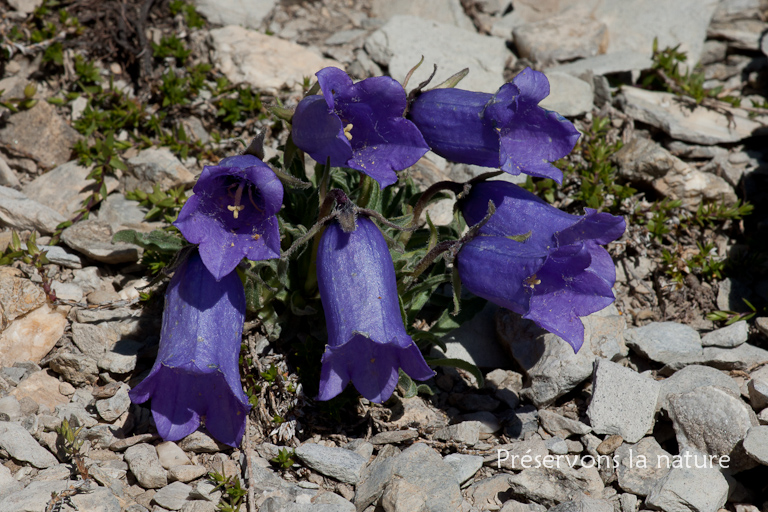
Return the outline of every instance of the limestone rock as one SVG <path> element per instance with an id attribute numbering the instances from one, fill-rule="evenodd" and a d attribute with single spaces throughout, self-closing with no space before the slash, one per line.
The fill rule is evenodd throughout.
<path id="1" fill-rule="evenodd" d="M 18 230 L 35 230 L 47 235 L 54 232 L 59 224 L 67 220 L 66 218 L 51 208 L 30 199 L 23 193 L 7 187 L 0 186 L 0 224 Z"/>
<path id="2" fill-rule="evenodd" d="M 112 238 L 113 233 L 109 225 L 93 220 L 86 220 L 77 223 L 64 230 L 62 234 L 62 240 L 71 248 L 82 253 L 95 260 L 111 264 L 134 262 L 138 260 L 142 250 L 138 246 L 121 242 L 113 243 Z"/>
<path id="3" fill-rule="evenodd" d="M 215 25 L 236 25 L 243 26 L 250 29 L 256 29 L 260 28 L 262 21 L 270 12 L 277 2 L 274 0 L 195 0 L 194 4 L 198 12 L 207 18 L 209 22 Z"/>
<path id="4" fill-rule="evenodd" d="M 12 366 L 15 361 L 27 361 L 40 362 L 43 357 L 48 354 L 62 336 L 67 323 L 65 314 L 57 309 L 52 310 L 46 303 L 27 315 L 12 322 L 9 327 L 0 334 L 0 366 Z"/>

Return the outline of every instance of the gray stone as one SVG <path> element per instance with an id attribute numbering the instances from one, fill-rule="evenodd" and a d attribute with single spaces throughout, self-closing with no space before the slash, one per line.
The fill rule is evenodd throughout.
<path id="1" fill-rule="evenodd" d="M 98 368 L 95 360 L 86 354 L 61 352 L 49 361 L 50 368 L 57 373 L 68 382 L 74 385 L 93 384 L 98 378 Z"/>
<path id="2" fill-rule="evenodd" d="M 28 230 L 37 231 L 44 234 L 50 234 L 54 232 L 57 225 L 67 220 L 66 218 L 51 208 L 30 199 L 23 193 L 4 186 L 0 186 L 0 224 L 16 230 Z"/>
<path id="3" fill-rule="evenodd" d="M 493 454 L 487 456 L 484 460 L 486 465 L 490 465 L 497 469 L 506 469 L 518 471 L 531 468 L 535 465 L 533 461 L 541 460 L 549 454 L 549 452 L 544 442 L 538 436 L 534 436 L 529 439 L 509 444 L 498 445 Z"/>
<path id="4" fill-rule="evenodd" d="M 605 0 L 594 7 L 590 12 L 594 18 L 607 23 L 609 39 L 606 54 L 624 51 L 639 51 L 651 56 L 654 39 L 658 39 L 658 48 L 673 47 L 680 44 L 679 50 L 687 53 L 689 62 L 692 66 L 699 61 L 710 20 L 718 4 L 718 0 L 679 0 L 671 3 L 664 0 Z M 592 4 L 588 2 L 577 2 L 589 9 Z"/>
<path id="5" fill-rule="evenodd" d="M 666 512 L 717 512 L 725 503 L 728 497 L 729 487 L 726 479 L 717 467 L 696 468 L 693 463 L 689 468 L 684 464 L 679 467 L 674 467 L 667 476 L 658 482 L 646 499 L 645 503 L 655 509 L 660 509 Z M 683 456 L 687 452 L 680 452 Z"/>
<path id="6" fill-rule="evenodd" d="M 530 387 L 524 389 L 521 394 L 530 399 L 537 406 L 546 405 L 570 391 L 592 375 L 594 361 L 599 357 L 610 359 L 620 358 L 628 353 L 624 340 L 625 320 L 613 305 L 582 319 L 585 329 L 584 344 L 576 354 L 569 344 L 554 334 L 549 333 L 535 325 L 532 321 L 521 319 L 517 314 L 501 309 L 496 318 L 496 331 L 498 337 L 530 379 Z"/>
<path id="7" fill-rule="evenodd" d="M 83 403 L 72 400 L 72 402 L 65 404 L 55 406 L 54 414 L 62 420 L 67 420 L 72 426 L 76 427 L 81 426 L 86 428 L 95 426 L 98 422 L 86 409 Z"/>
<path id="8" fill-rule="evenodd" d="M 15 479 L 11 473 L 10 469 L 4 465 L 0 465 L 0 505 L 4 497 L 23 489 L 23 484 Z"/>
<path id="9" fill-rule="evenodd" d="M 359 481 L 362 469 L 367 462 L 363 457 L 351 451 L 341 448 L 324 446 L 312 443 L 306 443 L 295 449 L 296 456 L 307 466 L 325 475 L 346 483 L 356 484 Z"/>
<path id="10" fill-rule="evenodd" d="M 170 510 L 180 510 L 190 498 L 192 487 L 184 483 L 176 481 L 170 484 L 157 491 L 154 495 L 153 501 L 164 508 Z"/>
<path id="11" fill-rule="evenodd" d="M 582 115 L 592 110 L 594 93 L 592 84 L 585 81 L 570 74 L 554 71 L 548 71 L 546 75 L 549 81 L 550 87 L 550 94 L 540 102 L 540 107 L 557 112 L 562 116 L 573 117 Z"/>
<path id="12" fill-rule="evenodd" d="M 617 152 L 612 159 L 617 162 L 621 176 L 633 182 L 651 185 L 663 197 L 682 201 L 684 207 L 695 211 L 703 201 L 718 201 L 732 206 L 738 199 L 731 186 L 722 178 L 714 174 L 701 171 L 684 162 L 650 139 L 634 138 Z"/>
<path id="13" fill-rule="evenodd" d="M 494 391 L 494 396 L 512 409 L 516 408 L 519 403 L 519 393 L 522 388 L 522 375 L 510 370 L 504 370 L 499 368 L 488 373 L 485 378 L 486 387 Z"/>
<path id="14" fill-rule="evenodd" d="M 161 466 L 166 469 L 169 469 L 174 466 L 185 465 L 191 464 L 191 461 L 184 451 L 176 443 L 169 441 L 157 444 L 156 449 Z"/>
<path id="15" fill-rule="evenodd" d="M 486 411 L 479 411 L 462 415 L 464 422 L 474 422 L 478 423 L 479 431 L 482 434 L 492 434 L 498 432 L 501 428 L 501 424 L 498 419 L 493 413 Z"/>
<path id="16" fill-rule="evenodd" d="M 483 456 L 454 453 L 444 456 L 443 460 L 451 466 L 456 476 L 457 481 L 460 485 L 472 478 L 483 465 Z"/>
<path id="17" fill-rule="evenodd" d="M 25 185 L 22 190 L 30 198 L 55 210 L 62 215 L 68 218 L 73 217 L 76 211 L 82 208 L 82 203 L 98 189 L 98 183 L 88 177 L 92 168 L 83 167 L 75 159 L 58 166 L 52 170 L 38 177 Z M 105 183 L 108 193 L 114 191 L 119 183 L 117 179 L 111 176 L 105 176 Z"/>
<path id="18" fill-rule="evenodd" d="M 481 368 L 504 368 L 510 365 L 509 358 L 496 341 L 494 330 L 494 316 L 499 307 L 489 303 L 481 311 L 470 320 L 443 336 L 442 340 L 446 347 L 445 352 L 438 348 L 434 349 L 432 355 L 436 357 L 453 358 L 465 360 Z"/>
<path id="19" fill-rule="evenodd" d="M 621 92 L 620 101 L 624 112 L 634 119 L 651 125 L 664 131 L 673 138 L 688 142 L 707 145 L 737 142 L 754 135 L 759 135 L 764 129 L 761 124 L 749 118 L 745 111 L 737 108 L 727 109 L 730 115 L 727 116 L 717 111 L 700 106 L 692 108 L 682 102 L 672 93 L 649 91 L 633 87 L 623 86 Z"/>
<path id="20" fill-rule="evenodd" d="M 45 253 L 46 257 L 50 262 L 67 268 L 78 269 L 82 268 L 82 261 L 80 257 L 63 247 L 59 246 L 46 246 L 38 248 Z M 22 244 L 22 246 L 26 246 L 26 244 Z M 70 285 L 73 283 L 68 283 L 66 284 Z"/>
<path id="21" fill-rule="evenodd" d="M 204 432 L 197 430 L 180 441 L 178 443 L 179 447 L 186 452 L 190 451 L 194 453 L 216 453 L 227 449 L 226 445 L 221 444 L 214 440 L 211 436 Z"/>
<path id="22" fill-rule="evenodd" d="M 275 92 L 284 88 L 299 89 L 305 76 L 310 76 L 318 70 L 329 66 L 342 67 L 338 62 L 324 58 L 307 48 L 291 42 L 232 25 L 209 31 L 213 44 L 213 63 L 232 83 L 246 82 L 258 89 L 267 92 Z"/>
<path id="23" fill-rule="evenodd" d="M 642 327 L 626 330 L 625 335 L 627 345 L 635 351 L 653 361 L 665 364 L 675 360 L 681 356 L 700 356 L 702 352 L 701 340 L 699 334 L 692 328 L 684 324 L 673 322 L 653 322 Z"/>
<path id="24" fill-rule="evenodd" d="M 702 363 L 711 366 L 724 370 L 738 370 L 745 371 L 751 368 L 762 364 L 768 362 L 768 351 L 747 343 L 743 344 L 731 349 L 715 347 L 708 347 L 704 348 L 702 356 Z"/>
<path id="25" fill-rule="evenodd" d="M 714 346 L 728 348 L 736 347 L 747 341 L 749 337 L 749 328 L 747 322 L 743 320 L 713 331 L 702 336 L 701 340 L 703 346 Z"/>
<path id="26" fill-rule="evenodd" d="M 507 474 L 500 474 L 494 476 L 476 481 L 465 491 L 465 495 L 471 502 L 474 506 L 474 510 L 497 510 L 504 500 L 504 497 L 509 495 L 509 483 Z"/>
<path id="27" fill-rule="evenodd" d="M 455 510 L 462 504 L 462 497 L 454 471 L 448 463 L 444 462 L 439 453 L 423 443 L 416 443 L 399 454 L 394 460 L 393 475 L 397 477 L 410 484 L 411 488 L 419 490 L 424 501 L 426 511 L 433 512 L 444 512 L 448 510 Z M 391 482 L 398 482 L 397 478 Z"/>
<path id="28" fill-rule="evenodd" d="M 574 420 L 548 410 L 544 409 L 539 411 L 539 420 L 543 428 L 549 433 L 554 436 L 558 436 L 564 439 L 572 435 L 583 435 L 592 431 L 591 427 L 579 421 Z"/>
<path id="29" fill-rule="evenodd" d="M 752 426 L 747 433 L 743 441 L 743 447 L 747 454 L 762 465 L 768 465 L 768 425 Z"/>
<path id="30" fill-rule="evenodd" d="M 475 31 L 472 21 L 465 13 L 459 0 L 422 0 L 418 2 L 413 2 L 409 0 L 374 0 L 371 4 L 371 12 L 373 16 L 386 21 L 397 15 L 406 15 L 456 26 L 471 32 Z"/>
<path id="31" fill-rule="evenodd" d="M 751 405 L 756 411 L 768 407 L 768 367 L 764 366 L 755 371 L 750 375 L 751 379 L 746 383 Z"/>
<path id="32" fill-rule="evenodd" d="M 717 309 L 740 312 L 748 312 L 749 310 L 743 299 L 750 299 L 751 290 L 749 286 L 741 281 L 726 277 L 719 284 L 717 299 Z"/>
<path id="33" fill-rule="evenodd" d="M 4 449 L 13 459 L 23 462 L 27 462 L 37 468 L 47 468 L 59 464 L 54 456 L 40 445 L 25 428 L 18 424 L 7 422 L 0 422 L 0 448 Z"/>
<path id="34" fill-rule="evenodd" d="M 542 21 L 520 25 L 513 29 L 514 42 L 519 56 L 544 66 L 559 62 L 570 61 L 582 58 L 592 57 L 604 52 L 608 42 L 608 36 L 605 23 L 594 19 L 574 19 L 568 16 L 550 18 Z"/>
<path id="35" fill-rule="evenodd" d="M 237 25 L 252 29 L 259 29 L 264 18 L 268 16 L 270 12 L 278 2 L 274 0 L 195 0 L 194 4 L 198 12 L 207 18 L 209 22 L 215 25 Z"/>
<path id="36" fill-rule="evenodd" d="M 142 343 L 126 339 L 120 339 L 98 360 L 98 367 L 107 371 L 118 374 L 125 374 L 130 372 L 135 369 L 139 352 L 145 345 Z"/>
<path id="37" fill-rule="evenodd" d="M 86 255 L 95 260 L 105 263 L 113 264 L 137 261 L 142 251 L 138 246 L 121 242 L 113 243 L 112 238 L 113 233 L 109 225 L 93 220 L 84 220 L 73 225 L 63 231 L 62 240 L 71 248 Z"/>
<path id="38" fill-rule="evenodd" d="M 380 29 L 371 34 L 366 41 L 365 48 L 373 60 L 382 65 L 388 66 L 389 74 L 401 83 L 407 74 L 420 60 L 424 55 L 424 63 L 413 74 L 410 84 L 417 84 L 427 79 L 433 70 L 433 65 L 437 65 L 437 73 L 431 84 L 437 85 L 464 68 L 469 68 L 470 72 L 461 82 L 461 88 L 484 92 L 495 92 L 503 83 L 503 72 L 507 59 L 512 55 L 507 48 L 504 39 L 482 35 L 450 25 L 411 16 L 394 16 Z"/>
<path id="39" fill-rule="evenodd" d="M 753 411 L 740 399 L 717 387 L 705 386 L 690 392 L 670 396 L 668 411 L 674 427 L 679 447 L 687 447 L 705 454 L 730 457 L 730 470 L 736 472 L 753 467 L 755 463 L 745 454 L 742 441 L 750 427 L 758 425 L 758 421 Z"/>
<path id="40" fill-rule="evenodd" d="M 159 185 L 162 190 L 183 185 L 194 182 L 195 177 L 168 148 L 148 148 L 141 151 L 137 156 L 130 158 L 127 162 L 131 175 L 139 181 L 139 187 L 150 193 L 154 185 Z"/>
<path id="41" fill-rule="evenodd" d="M 15 396 L 7 396 L 0 399 L 0 417 L 7 418 L 3 421 L 8 421 L 15 422 L 21 420 L 23 416 L 20 403 Z"/>
<path id="42" fill-rule="evenodd" d="M 638 498 L 633 494 L 628 493 L 624 493 L 619 496 L 619 501 L 621 509 L 621 512 L 636 512 L 638 509 Z"/>
<path id="43" fill-rule="evenodd" d="M 204 501 L 192 501 L 185 503 L 180 512 L 215 512 L 218 510 L 217 505 L 212 502 Z"/>
<path id="44" fill-rule="evenodd" d="M 190 482 L 205 475 L 209 472 L 204 466 L 196 465 L 179 465 L 168 468 L 168 477 L 169 481 Z"/>
<path id="45" fill-rule="evenodd" d="M 545 445 L 550 453 L 557 455 L 564 455 L 569 453 L 568 445 L 565 440 L 559 437 L 555 436 L 550 438 L 545 441 Z"/>
<path id="46" fill-rule="evenodd" d="M 640 375 L 629 369 L 605 359 L 601 359 L 597 362 L 593 382 L 593 393 L 587 412 L 594 432 L 605 434 L 618 434 L 631 443 L 639 441 L 653 426 L 656 406 L 661 386 L 659 382 Z"/>
<path id="47" fill-rule="evenodd" d="M 562 464 L 558 467 L 548 468 L 542 466 L 524 470 L 517 474 L 509 475 L 509 491 L 515 495 L 546 506 L 551 507 L 559 503 L 572 500 L 585 494 L 592 495 L 600 495 L 604 489 L 604 485 L 595 467 L 584 467 L 575 469 L 566 464 Z"/>
<path id="48" fill-rule="evenodd" d="M 77 511 L 82 512 L 122 512 L 122 508 L 120 502 L 111 489 L 103 488 L 98 488 L 90 492 L 77 494 L 71 498 L 71 502 L 75 506 Z"/>
<path id="49" fill-rule="evenodd" d="M 78 286 L 72 283 L 64 283 L 56 281 L 51 284 L 51 289 L 56 295 L 57 299 L 75 302 L 81 302 L 83 299 L 83 292 Z"/>
<path id="50" fill-rule="evenodd" d="M 587 497 L 583 497 L 575 501 L 570 501 L 561 503 L 549 509 L 549 512 L 614 512 L 614 505 L 609 501 Z"/>
<path id="51" fill-rule="evenodd" d="M 738 384 L 731 378 L 719 370 L 707 366 L 691 365 L 680 370 L 667 379 L 661 381 L 661 389 L 657 405 L 657 409 L 668 409 L 669 404 L 668 401 L 670 396 L 689 392 L 704 386 L 716 386 L 727 390 L 737 398 L 740 394 L 740 390 Z"/>
<path id="52" fill-rule="evenodd" d="M 501 512 L 547 512 L 547 508 L 541 505 L 534 503 L 522 503 L 515 500 L 509 500 L 504 502 L 504 504 L 500 511 Z"/>
<path id="53" fill-rule="evenodd" d="M 383 493 L 386 485 L 392 478 L 394 473 L 396 454 L 390 450 L 382 449 L 372 463 L 366 466 L 363 470 L 360 481 L 356 488 L 354 502 L 357 510 L 362 511 L 379 499 Z"/>
<path id="54" fill-rule="evenodd" d="M 744 50 L 757 51 L 761 49 L 761 43 L 762 37 L 768 27 L 768 24 L 758 19 L 738 19 L 734 20 L 715 22 L 711 24 L 707 32 L 707 36 L 713 39 L 726 40 L 729 47 Z"/>
<path id="55" fill-rule="evenodd" d="M 370 440 L 371 444 L 375 445 L 390 444 L 395 444 L 409 441 L 418 437 L 418 431 L 409 429 L 404 430 L 386 431 L 374 435 Z"/>
<path id="56" fill-rule="evenodd" d="M 435 432 L 434 434 L 434 438 L 440 440 L 466 444 L 468 446 L 474 446 L 479 440 L 480 427 L 479 422 L 471 421 L 465 421 L 460 423 L 446 427 Z"/>
<path id="57" fill-rule="evenodd" d="M 128 448 L 125 452 L 124 459 L 128 464 L 131 471 L 141 486 L 148 489 L 159 489 L 165 487 L 167 484 L 166 472 L 160 464 L 158 456 L 154 447 L 148 444 L 138 444 Z"/>
<path id="58" fill-rule="evenodd" d="M 624 444 L 615 451 L 615 459 L 618 465 L 616 471 L 620 488 L 626 492 L 641 496 L 647 496 L 656 484 L 668 474 L 671 468 L 672 455 L 662 449 L 654 437 L 647 437 L 634 444 Z"/>
<path id="59" fill-rule="evenodd" d="M 131 401 L 128 394 L 130 388 L 126 385 L 122 385 L 113 397 L 106 399 L 96 401 L 96 408 L 101 418 L 108 422 L 112 422 L 116 420 L 130 408 Z"/>
<path id="60" fill-rule="evenodd" d="M 39 101 L 31 108 L 11 115 L 0 131 L 0 141 L 9 148 L 22 154 L 29 154 L 41 167 L 50 168 L 63 164 L 68 161 L 74 144 L 83 137 L 63 119 L 57 114 L 54 106 L 45 101 Z"/>
<path id="61" fill-rule="evenodd" d="M 22 188 L 18 178 L 13 171 L 8 165 L 4 158 L 0 154 L 0 186 L 8 187 L 10 188 L 17 189 Z"/>
<path id="62" fill-rule="evenodd" d="M 371 458 L 374 448 L 373 444 L 362 439 L 354 439 L 347 443 L 344 447 L 345 449 L 350 450 L 356 453 L 362 457 L 367 461 Z"/>
<path id="63" fill-rule="evenodd" d="M 625 72 L 639 72 L 646 69 L 650 69 L 653 62 L 649 55 L 644 52 L 639 52 L 630 50 L 607 54 L 599 55 L 552 67 L 545 70 L 545 73 L 556 72 L 567 73 L 580 78 L 590 72 L 596 75 L 607 75 Z"/>
<path id="64" fill-rule="evenodd" d="M 63 481 L 50 481 L 32 482 L 22 490 L 16 491 L 9 494 L 4 498 L 0 500 L 0 512 L 33 512 L 44 511 L 51 500 L 52 493 L 59 493 L 70 486 L 70 482 L 61 480 Z"/>
<path id="65" fill-rule="evenodd" d="M 150 222 L 143 220 L 149 210 L 139 205 L 137 201 L 130 200 L 118 193 L 109 195 L 107 199 L 102 203 L 98 213 L 98 220 L 109 225 L 113 232 L 117 232 L 126 229 L 131 229 L 142 232 L 146 232 L 163 226 L 158 222 Z"/>

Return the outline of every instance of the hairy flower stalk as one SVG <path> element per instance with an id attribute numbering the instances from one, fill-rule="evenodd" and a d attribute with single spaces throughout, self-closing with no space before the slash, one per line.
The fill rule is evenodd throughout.
<path id="1" fill-rule="evenodd" d="M 174 224 L 189 242 L 199 245 L 200 255 L 205 265 L 217 280 L 231 273 L 244 257 L 253 260 L 273 259 L 280 257 L 280 236 L 276 214 L 282 206 L 283 194 L 282 184 L 273 171 L 254 155 L 241 155 L 223 159 L 217 166 L 206 166 L 193 189 L 194 195 L 188 199 Z"/>
<path id="2" fill-rule="evenodd" d="M 328 343 L 322 361 L 319 400 L 328 400 L 341 393 L 350 381 L 365 398 L 378 403 L 388 400 L 397 385 L 400 368 L 411 377 L 418 380 L 426 380 L 434 375 L 413 340 L 406 333 L 400 311 L 394 266 L 385 240 L 378 228 L 370 219 L 360 216 L 354 230 L 346 233 L 339 222 L 335 221 L 328 226 L 322 235 L 317 256 L 318 285 L 327 323 Z"/>
<path id="3" fill-rule="evenodd" d="M 322 94 L 307 96 L 299 103 L 293 116 L 291 136 L 295 144 L 317 161 L 324 164 L 330 159 L 330 166 L 356 169 L 375 179 L 382 188 L 397 182 L 397 171 L 406 169 L 418 161 L 430 149 L 413 123 L 403 118 L 407 102 L 404 88 L 391 77 L 373 77 L 354 83 L 341 69 L 330 67 L 316 73 Z"/>
<path id="4" fill-rule="evenodd" d="M 581 317 L 603 309 L 614 301 L 612 287 L 615 281 L 615 267 L 607 251 L 601 246 L 619 238 L 625 231 L 624 218 L 586 208 L 586 216 L 571 215 L 551 206 L 531 193 L 513 184 L 504 182 L 482 182 L 475 185 L 460 206 L 467 223 L 473 225 L 484 218 L 489 200 L 496 206 L 496 212 L 479 231 L 479 235 L 465 244 L 457 255 L 457 263 L 462 285 L 472 293 L 520 314 L 567 341 L 577 352 L 583 343 L 584 329 Z M 529 238 L 522 242 L 509 238 L 529 234 Z"/>
<path id="5" fill-rule="evenodd" d="M 494 94 L 482 93 L 450 88 L 432 90 L 421 93 L 413 102 L 407 116 L 418 127 L 432 151 L 451 161 L 500 169 L 512 175 L 523 173 L 533 176 L 551 178 L 561 184 L 562 172 L 550 163 L 570 153 L 580 135 L 571 122 L 554 112 L 548 111 L 538 106 L 539 102 L 550 94 L 549 82 L 543 73 L 526 68 L 509 83 L 505 84 Z"/>
<path id="6" fill-rule="evenodd" d="M 183 438 L 196 430 L 203 419 L 206 427 L 218 441 L 236 447 L 244 434 L 246 417 L 251 407 L 241 387 L 238 364 L 245 310 L 244 288 L 237 273 L 231 273 L 218 280 L 209 272 L 196 251 L 177 269 L 166 291 L 159 350 L 156 361 L 148 376 L 128 394 L 134 403 L 142 403 L 151 399 L 151 408 L 158 432 L 163 439 L 173 441 Z"/>

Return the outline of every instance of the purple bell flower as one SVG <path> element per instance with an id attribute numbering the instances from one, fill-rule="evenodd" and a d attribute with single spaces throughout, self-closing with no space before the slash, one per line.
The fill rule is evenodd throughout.
<path id="1" fill-rule="evenodd" d="M 416 380 L 427 380 L 435 374 L 426 363 L 419 349 L 405 330 L 400 311 L 394 267 L 385 239 L 375 224 L 365 217 L 358 217 L 356 231 L 345 233 L 338 222 L 334 222 L 326 228 L 321 238 L 317 256 L 317 272 L 319 288 L 328 330 L 328 343 L 322 361 L 319 400 L 328 400 L 341 393 L 351 380 L 358 391 L 370 401 L 380 403 L 388 399 L 397 385 L 400 369 Z"/>
<path id="2" fill-rule="evenodd" d="M 323 95 L 306 96 L 297 106 L 292 123 L 292 138 L 295 144 L 319 163 L 325 164 L 329 157 L 331 166 L 352 168 L 361 171 L 376 180 L 382 188 L 397 182 L 396 171 L 406 169 L 418 161 L 430 149 L 414 124 L 403 117 L 407 102 L 404 88 L 391 77 L 373 77 L 354 83 L 341 69 L 330 67 L 316 73 Z"/>
<path id="3" fill-rule="evenodd" d="M 216 439 L 231 446 L 237 446 L 244 433 L 246 417 L 251 407 L 241 387 L 238 363 L 246 305 L 243 285 L 237 273 L 230 273 L 218 282 L 204 265 L 196 251 L 176 270 L 166 292 L 159 350 L 155 363 L 148 376 L 128 393 L 133 403 L 142 403 L 150 399 L 152 412 L 160 436 L 165 440 L 176 441 L 194 432 L 205 417 L 205 426 Z"/>
<path id="4" fill-rule="evenodd" d="M 482 93 L 450 88 L 429 90 L 420 94 L 412 103 L 408 115 L 418 128 L 433 152 L 451 161 L 500 169 L 512 175 L 526 174 L 562 182 L 562 172 L 550 163 L 569 154 L 580 136 L 572 123 L 556 113 L 539 107 L 538 103 L 550 94 L 549 83 L 544 73 L 526 68 L 509 83 L 505 84 L 494 94 Z"/>
<path id="5" fill-rule="evenodd" d="M 255 156 L 241 155 L 223 159 L 218 165 L 205 167 L 194 187 L 194 195 L 187 200 L 174 224 L 189 242 L 199 245 L 200 255 L 205 265 L 218 281 L 231 273 L 244 257 L 253 260 L 273 259 L 280 257 L 280 237 L 276 215 L 282 205 L 283 189 L 281 182 L 270 168 Z"/>
<path id="6" fill-rule="evenodd" d="M 476 224 L 486 216 L 489 200 L 496 206 L 496 212 L 480 230 L 480 234 L 462 247 L 457 257 L 458 270 L 463 286 L 474 294 L 520 314 L 564 339 L 577 351 L 583 343 L 584 328 L 580 318 L 602 309 L 614 301 L 612 287 L 615 281 L 615 267 L 608 252 L 601 246 L 619 238 L 625 232 L 624 218 L 586 208 L 586 216 L 571 215 L 551 206 L 531 193 L 511 183 L 494 181 L 475 184 L 460 207 L 468 225 Z M 523 242 L 512 240 L 510 236 L 524 235 L 529 232 L 531 236 Z"/>

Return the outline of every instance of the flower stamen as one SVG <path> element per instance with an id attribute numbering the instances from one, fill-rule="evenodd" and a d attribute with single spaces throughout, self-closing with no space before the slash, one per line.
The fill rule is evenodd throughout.
<path id="1" fill-rule="evenodd" d="M 234 205 L 228 205 L 227 209 L 233 213 L 234 219 L 238 219 L 239 212 L 245 208 L 245 205 L 241 205 L 240 202 L 242 198 L 242 195 L 245 183 L 241 181 L 235 193 L 234 200 Z M 250 194 L 250 188 L 249 191 Z"/>
<path id="2" fill-rule="evenodd" d="M 352 140 L 352 136 L 351 131 L 353 127 L 353 124 L 349 123 L 344 128 L 344 134 L 346 138 L 350 141 Z"/>
<path id="3" fill-rule="evenodd" d="M 537 278 L 536 274 L 534 272 L 534 274 L 524 280 L 524 283 L 528 286 L 533 289 L 536 285 L 541 284 L 541 280 Z"/>

